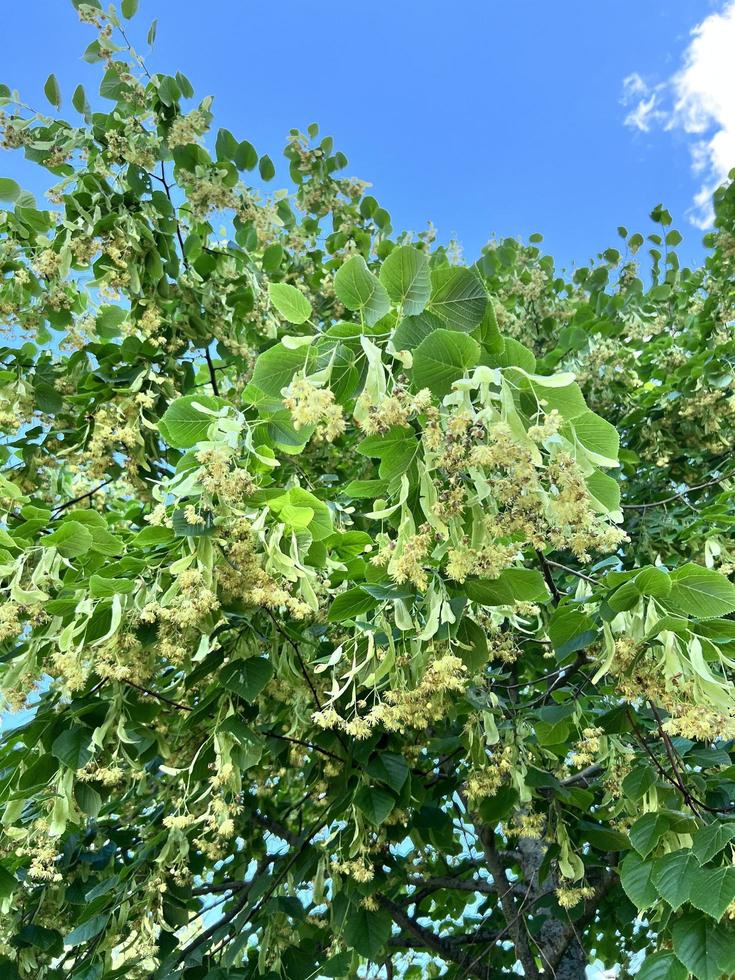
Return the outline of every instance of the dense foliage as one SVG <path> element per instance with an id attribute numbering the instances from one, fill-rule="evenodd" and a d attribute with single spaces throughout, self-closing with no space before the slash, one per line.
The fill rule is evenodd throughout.
<path id="1" fill-rule="evenodd" d="M 104 71 L 98 98 L 74 91 L 74 121 L 34 110 L 0 87 L 2 141 L 51 173 L 48 209 L 8 178 L 0 178 L 0 316 L 6 328 L 1 372 L 0 678 L 9 706 L 32 709 L 7 720 L 0 763 L 0 966 L 3 978 L 133 978 L 494 977 L 520 969 L 525 976 L 581 977 L 594 958 L 636 974 L 643 980 L 735 976 L 735 613 L 732 452 L 735 429 L 735 187 L 716 193 L 716 226 L 700 269 L 680 269 L 670 214 L 657 207 L 652 235 L 628 234 L 570 279 L 556 272 L 539 239 L 493 241 L 471 268 L 428 235 L 398 234 L 364 183 L 341 176 L 348 161 L 315 129 L 291 133 L 285 153 L 293 189 L 269 195 L 254 190 L 276 174 L 271 159 L 212 122 L 211 99 L 185 108 L 194 93 L 185 75 L 150 74 L 114 11 L 75 1 L 80 16 L 97 32 L 84 57 Z M 52 75 L 44 91 L 56 111 L 62 96 Z"/>

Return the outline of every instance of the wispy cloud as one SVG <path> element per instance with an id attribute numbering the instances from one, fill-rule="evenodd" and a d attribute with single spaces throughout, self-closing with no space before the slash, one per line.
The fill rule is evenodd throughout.
<path id="1" fill-rule="evenodd" d="M 729 0 L 720 12 L 711 14 L 693 28 L 690 42 L 684 53 L 680 70 L 664 81 L 653 84 L 636 72 L 624 79 L 622 101 L 627 110 L 625 125 L 643 132 L 648 132 L 657 127 L 670 131 L 679 129 L 691 137 L 692 169 L 701 181 L 690 214 L 691 220 L 700 227 L 707 227 L 712 222 L 711 194 L 735 165 L 735 0 Z"/>

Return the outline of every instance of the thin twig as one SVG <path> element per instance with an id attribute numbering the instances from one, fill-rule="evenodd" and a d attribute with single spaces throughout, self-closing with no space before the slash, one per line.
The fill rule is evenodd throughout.
<path id="1" fill-rule="evenodd" d="M 631 510 L 643 510 L 667 504 L 675 501 L 686 496 L 691 493 L 717 485 L 735 474 L 732 470 L 718 477 L 707 481 L 701 484 L 686 488 L 679 492 L 657 501 L 639 504 L 622 504 L 620 508 Z"/>
<path id="2" fill-rule="evenodd" d="M 113 481 L 114 477 L 110 477 L 93 489 L 72 499 L 60 505 L 53 509 L 52 518 L 55 518 L 57 514 L 92 496 L 109 484 Z"/>
<path id="3" fill-rule="evenodd" d="M 124 682 L 124 683 L 144 694 L 154 698 L 180 710 L 189 712 L 194 709 L 190 706 L 186 705 L 168 698 L 160 693 L 153 691 L 127 679 Z"/>

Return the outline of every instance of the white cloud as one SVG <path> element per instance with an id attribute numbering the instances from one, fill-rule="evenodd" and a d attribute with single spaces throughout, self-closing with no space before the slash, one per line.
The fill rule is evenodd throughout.
<path id="1" fill-rule="evenodd" d="M 692 30 L 690 42 L 684 53 L 681 68 L 666 81 L 651 85 L 637 72 L 624 79 L 622 103 L 629 109 L 624 121 L 627 126 L 646 133 L 656 126 L 669 131 L 679 129 L 691 137 L 692 168 L 701 181 L 690 216 L 694 224 L 706 228 L 713 220 L 710 199 L 713 190 L 727 178 L 729 172 L 735 165 L 735 0 L 729 0 L 722 10 L 707 17 Z"/>

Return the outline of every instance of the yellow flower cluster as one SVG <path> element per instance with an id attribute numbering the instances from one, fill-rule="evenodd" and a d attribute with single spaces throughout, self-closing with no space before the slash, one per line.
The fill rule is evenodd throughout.
<path id="1" fill-rule="evenodd" d="M 16 637 L 20 632 L 22 628 L 21 615 L 21 606 L 17 603 L 11 600 L 4 600 L 0 606 L 0 643 L 8 639 Z"/>
<path id="2" fill-rule="evenodd" d="M 538 840 L 543 839 L 547 821 L 546 815 L 533 811 L 514 814 L 511 825 L 503 825 L 503 830 L 507 838 L 524 838 Z"/>
<path id="3" fill-rule="evenodd" d="M 400 584 L 410 582 L 420 591 L 425 591 L 428 586 L 428 576 L 424 567 L 432 546 L 432 539 L 428 526 L 423 526 L 419 533 L 409 536 L 401 542 L 399 547 L 395 541 L 391 541 L 371 559 L 372 564 L 379 565 L 387 565 L 389 574 L 393 580 Z"/>
<path id="4" fill-rule="evenodd" d="M 314 615 L 309 605 L 292 594 L 262 568 L 260 555 L 257 550 L 257 543 L 249 521 L 241 517 L 228 528 L 222 545 L 227 560 L 217 566 L 218 583 L 224 595 L 233 598 L 239 598 L 246 603 L 272 610 L 285 609 L 296 619 L 304 619 Z"/>
<path id="5" fill-rule="evenodd" d="M 593 897 L 595 892 L 592 887 L 586 886 L 575 888 L 574 887 L 560 886 L 555 891 L 556 898 L 560 906 L 565 909 L 570 909 L 574 907 L 584 900 Z"/>
<path id="6" fill-rule="evenodd" d="M 331 866 L 332 873 L 341 874 L 351 878 L 358 883 L 369 883 L 374 877 L 374 870 L 371 864 L 363 857 L 350 860 L 333 862 Z"/>
<path id="7" fill-rule="evenodd" d="M 92 434 L 85 451 L 85 459 L 90 477 L 104 477 L 116 451 L 131 451 L 137 446 L 142 446 L 143 442 L 137 421 L 138 411 L 132 398 L 127 405 L 103 405 L 94 413 L 94 424 Z"/>
<path id="8" fill-rule="evenodd" d="M 469 799 L 474 802 L 478 802 L 485 798 L 494 796 L 502 786 L 508 782 L 509 777 L 516 765 L 516 753 L 513 745 L 507 744 L 498 750 L 493 752 L 481 769 L 476 769 L 472 771 L 467 781 L 467 794 Z"/>
<path id="9" fill-rule="evenodd" d="M 40 819 L 34 822 L 30 836 L 26 843 L 16 851 L 18 856 L 32 858 L 27 873 L 31 881 L 50 883 L 57 883 L 63 880 L 63 877 L 57 868 L 57 861 L 60 856 L 53 838 L 48 835 L 48 824 L 46 820 Z"/>
<path id="10" fill-rule="evenodd" d="M 189 113 L 175 117 L 169 129 L 167 140 L 170 149 L 192 143 L 196 143 L 208 128 L 208 114 L 200 108 Z"/>
<path id="11" fill-rule="evenodd" d="M 446 570 L 447 576 L 454 581 L 461 583 L 469 576 L 480 576 L 491 579 L 497 578 L 503 570 L 514 565 L 518 555 L 518 546 L 514 544 L 506 545 L 491 541 L 478 549 L 471 548 L 465 540 L 462 546 L 448 549 Z M 487 520 L 488 529 L 492 530 L 492 519 Z"/>
<path id="12" fill-rule="evenodd" d="M 358 739 L 367 739 L 376 727 L 382 726 L 388 731 L 404 732 L 408 729 L 423 729 L 446 716 L 446 694 L 463 691 L 467 683 L 465 665 L 457 656 L 447 654 L 428 665 L 419 684 L 413 689 L 387 691 L 368 713 L 348 720 L 342 717 L 333 705 L 314 713 L 313 718 L 316 724 L 325 729 L 337 728 Z"/>
<path id="13" fill-rule="evenodd" d="M 594 762 L 601 750 L 601 738 L 604 734 L 604 729 L 597 727 L 586 727 L 582 732 L 582 737 L 578 742 L 570 759 L 570 765 L 577 768 L 582 768 Z"/>
<path id="14" fill-rule="evenodd" d="M 221 501 L 232 504 L 241 504 L 244 499 L 255 491 L 256 487 L 254 480 L 248 471 L 233 464 L 233 458 L 227 450 L 221 447 L 198 450 L 196 457 L 203 466 L 204 470 L 200 477 L 200 482 L 207 493 Z"/>
<path id="15" fill-rule="evenodd" d="M 411 418 L 425 411 L 431 405 L 432 395 L 430 389 L 423 389 L 413 395 L 403 386 L 397 383 L 389 396 L 384 397 L 378 404 L 372 404 L 368 407 L 367 415 L 359 420 L 359 425 L 367 435 L 384 434 L 394 426 L 407 427 Z"/>
<path id="16" fill-rule="evenodd" d="M 669 698 L 665 698 L 665 708 L 672 716 L 662 726 L 669 734 L 707 743 L 717 740 L 729 740 L 735 738 L 735 712 L 725 713 L 694 702 L 674 702 Z"/>
<path id="17" fill-rule="evenodd" d="M 294 379 L 288 388 L 283 399 L 285 407 L 290 411 L 295 429 L 313 426 L 318 427 L 315 434 L 318 439 L 331 443 L 345 431 L 346 424 L 340 407 L 335 401 L 333 393 L 330 389 L 319 389 L 302 376 Z"/>

